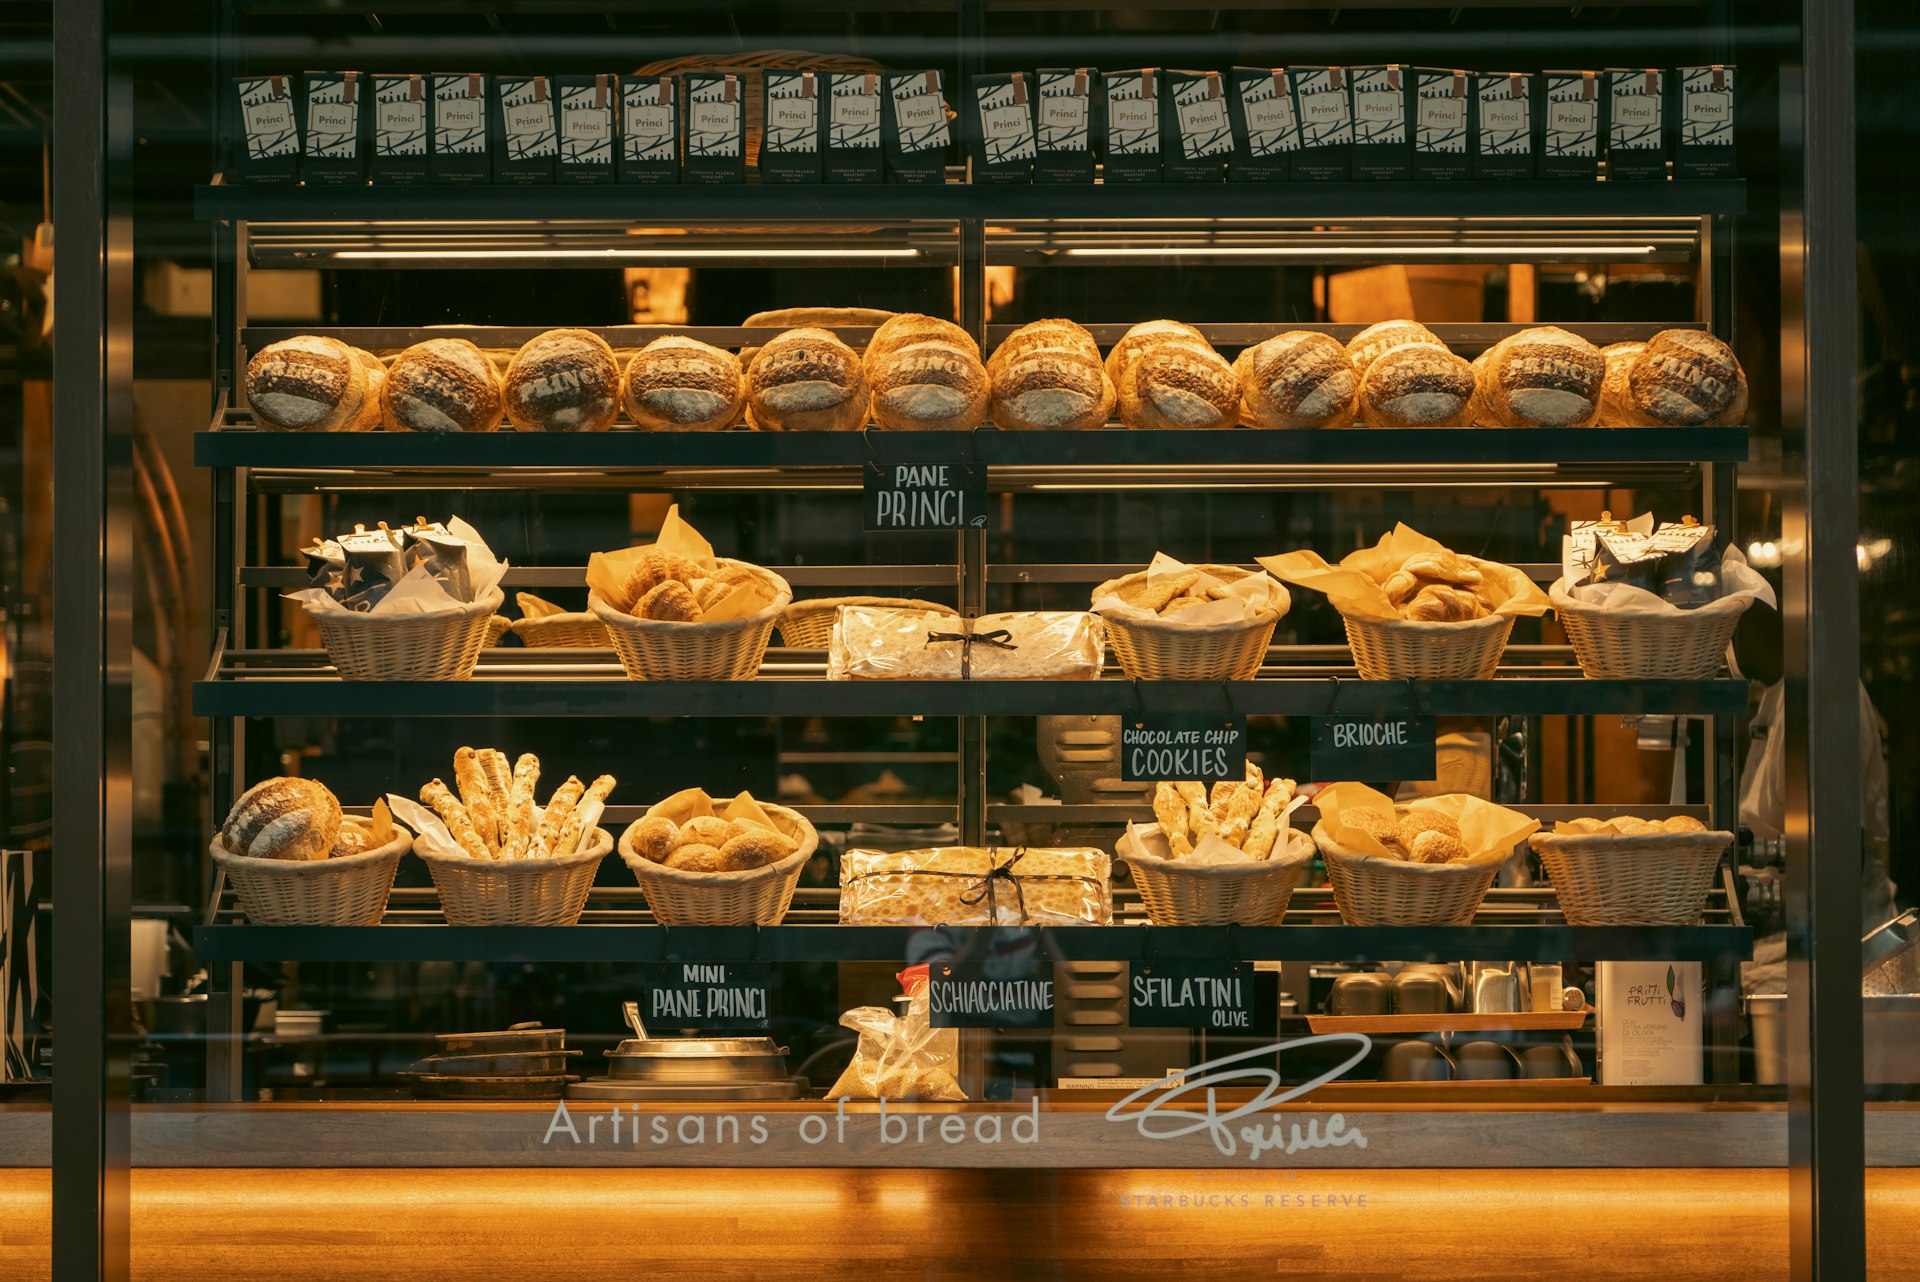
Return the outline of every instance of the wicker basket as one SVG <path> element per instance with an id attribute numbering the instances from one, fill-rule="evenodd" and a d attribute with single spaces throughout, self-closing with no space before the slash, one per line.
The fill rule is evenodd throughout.
<path id="1" fill-rule="evenodd" d="M 1513 625 L 1513 616 L 1496 614 L 1475 621 L 1443 622 L 1358 618 L 1342 614 L 1359 677 L 1371 680 L 1415 679 L 1456 680 L 1493 678 Z"/>
<path id="2" fill-rule="evenodd" d="M 1115 850 L 1127 864 L 1153 924 L 1202 926 L 1234 924 L 1253 926 L 1277 925 L 1282 920 L 1291 894 L 1305 875 L 1314 854 L 1313 840 L 1304 831 L 1290 830 L 1286 856 L 1253 864 L 1196 865 L 1147 854 L 1134 847 L 1131 832 L 1121 837 Z"/>
<path id="3" fill-rule="evenodd" d="M 1735 630 L 1752 598 L 1742 598 L 1722 608 L 1713 605 L 1667 614 L 1632 613 L 1587 606 L 1557 592 L 1551 596 L 1555 611 L 1586 677 L 1599 679 L 1638 679 L 1695 680 L 1711 678 L 1719 671 Z"/>
<path id="4" fill-rule="evenodd" d="M 1418 864 L 1369 855 L 1340 845 L 1329 837 L 1323 824 L 1316 824 L 1311 837 L 1324 857 L 1335 900 L 1343 920 L 1350 925 L 1468 925 L 1499 871 L 1500 860 L 1477 864 Z"/>
<path id="5" fill-rule="evenodd" d="M 746 872 L 700 873 L 671 869 L 647 859 L 635 850 L 631 841 L 639 819 L 623 833 L 618 844 L 621 858 L 634 874 L 657 921 L 667 926 L 776 925 L 787 911 L 802 871 L 818 845 L 818 834 L 810 822 L 789 808 L 762 802 L 763 808 L 793 820 L 801 830 L 799 850 L 779 862 Z"/>
<path id="6" fill-rule="evenodd" d="M 784 643 L 789 649 L 828 650 L 840 606 L 854 606 L 920 610 L 954 613 L 953 607 L 918 599 L 865 596 L 848 596 L 793 601 L 780 616 L 779 625 Z"/>
<path id="7" fill-rule="evenodd" d="M 495 614 L 488 621 L 488 638 L 486 644 L 489 647 L 499 646 L 511 630 L 511 621 L 503 616 Z"/>
<path id="8" fill-rule="evenodd" d="M 503 592 L 497 587 L 456 613 L 423 615 L 318 612 L 308 608 L 331 660 L 342 679 L 376 681 L 425 680 L 464 680 L 471 677 L 480 654 L 489 642 L 490 621 L 504 601 Z"/>
<path id="9" fill-rule="evenodd" d="M 1172 621 L 1134 619 L 1115 614 L 1103 614 L 1110 644 L 1126 676 L 1136 680 L 1251 680 L 1263 663 L 1277 623 L 1284 614 L 1285 608 L 1238 622 L 1188 627 Z M 1146 582 L 1147 569 L 1105 582 L 1092 591 L 1094 601 Z M 1203 564 L 1192 567 L 1223 581 L 1236 581 L 1256 573 L 1236 566 Z"/>
<path id="10" fill-rule="evenodd" d="M 735 560 L 719 558 L 718 566 L 751 569 L 773 585 L 777 596 L 765 609 L 749 617 L 716 623 L 690 623 L 637 619 L 611 607 L 595 593 L 589 596 L 589 608 L 605 627 L 629 678 L 636 680 L 747 680 L 755 678 L 777 620 L 791 602 L 791 588 L 784 579 L 770 571 Z"/>
<path id="11" fill-rule="evenodd" d="M 512 629 L 524 646 L 534 648 L 608 648 L 612 643 L 605 625 L 590 612 L 570 612 L 537 618 L 522 618 L 513 622 Z"/>
<path id="12" fill-rule="evenodd" d="M 1700 920 L 1722 855 L 1734 841 L 1732 833 L 1711 831 L 1649 834 L 1536 834 L 1529 840 L 1551 880 L 1565 919 L 1572 925 L 1685 925 Z"/>
<path id="13" fill-rule="evenodd" d="M 594 828 L 587 847 L 567 856 L 541 859 L 483 860 L 468 856 L 418 852 L 432 875 L 447 923 L 458 926 L 486 926 L 503 925 L 559 926 L 577 923 L 601 860 L 612 850 L 613 840 L 605 828 Z"/>
<path id="14" fill-rule="evenodd" d="M 217 837 L 210 847 L 211 856 L 234 888 L 242 910 L 252 924 L 267 926 L 323 925 L 373 925 L 381 922 L 400 859 L 411 849 L 412 836 L 401 829 L 390 843 L 365 853 L 324 860 L 302 861 L 256 858 L 234 855 Z"/>

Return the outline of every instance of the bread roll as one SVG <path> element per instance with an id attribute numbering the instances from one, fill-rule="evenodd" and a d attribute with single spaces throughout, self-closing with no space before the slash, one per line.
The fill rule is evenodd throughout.
<path id="1" fill-rule="evenodd" d="M 1288 331 L 1242 351 L 1232 367 L 1242 392 L 1241 420 L 1246 426 L 1262 428 L 1342 428 L 1353 424 L 1358 381 L 1352 360 L 1343 344 L 1325 334 L 1311 331 Z"/>
<path id="2" fill-rule="evenodd" d="M 1121 421 L 1130 428 L 1157 429 L 1218 428 L 1234 426 L 1240 415 L 1240 388 L 1232 370 L 1197 330 L 1177 322 L 1157 321 L 1134 326 L 1110 352 L 1107 369 L 1116 389 Z"/>
<path id="3" fill-rule="evenodd" d="M 612 424 L 620 406 L 620 373 L 609 344 L 597 335 L 580 329 L 554 329 L 528 340 L 515 354 L 504 378 L 504 399 L 507 416 L 516 430 L 532 432 L 604 431 Z"/>
<path id="4" fill-rule="evenodd" d="M 369 390 L 367 369 L 350 346 L 330 337 L 303 335 L 266 345 L 249 360 L 244 377 L 244 394 L 258 424 L 268 429 L 306 431 L 362 430 L 352 425 L 364 416 Z"/>
<path id="5" fill-rule="evenodd" d="M 865 377 L 871 392 L 871 413 L 876 427 L 893 430 L 966 430 L 978 426 L 987 415 L 991 384 L 978 356 L 977 344 L 965 330 L 950 322 L 918 314 L 904 314 L 891 318 L 876 331 L 863 359 Z"/>
<path id="6" fill-rule="evenodd" d="M 690 338 L 666 335 L 653 341 L 632 356 L 621 384 L 621 398 L 629 416 L 641 429 L 662 431 L 721 430 L 736 420 L 744 402 L 745 392 L 740 361 L 731 353 Z"/>
<path id="7" fill-rule="evenodd" d="M 1628 392 L 1635 409 L 1656 424 L 1680 426 L 1737 426 L 1745 416 L 1748 399 L 1747 380 L 1732 350 L 1717 337 L 1700 330 L 1667 329 L 1655 335 L 1628 374 Z"/>
<path id="8" fill-rule="evenodd" d="M 748 422 L 763 430 L 856 430 L 866 425 L 869 395 L 859 356 L 846 344 L 825 330 L 792 329 L 769 342 L 760 352 L 747 374 Z"/>
<path id="9" fill-rule="evenodd" d="M 1643 342 L 1624 342 L 1609 345 L 1601 350 L 1605 365 L 1599 410 L 1595 422 L 1603 427 L 1655 426 L 1647 416 L 1636 409 L 1629 388 L 1629 377 L 1634 366 L 1645 353 L 1647 344 Z"/>
<path id="10" fill-rule="evenodd" d="M 1357 375 L 1363 376 L 1371 364 L 1381 356 L 1396 347 L 1412 344 L 1444 348 L 1445 344 L 1430 330 L 1416 322 L 1405 320 L 1391 320 L 1372 325 L 1355 336 L 1347 345 Z"/>
<path id="11" fill-rule="evenodd" d="M 1500 427 L 1578 427 L 1591 425 L 1598 412 L 1606 365 L 1603 354 L 1584 338 L 1550 325 L 1522 330 L 1500 341 L 1475 363 L 1476 393 L 1484 409 Z"/>
<path id="12" fill-rule="evenodd" d="M 1117 394 L 1090 333 L 1069 320 L 1042 320 L 1027 324 L 1006 338 L 986 366 L 992 383 L 992 418 L 1002 429 L 1079 430 L 1101 428 L 1113 414 Z"/>
<path id="13" fill-rule="evenodd" d="M 1462 426 L 1474 390 L 1473 373 L 1469 363 L 1441 347 L 1408 343 L 1374 358 L 1362 378 L 1360 401 L 1361 417 L 1367 426 L 1380 428 Z"/>
<path id="14" fill-rule="evenodd" d="M 381 417 L 389 429 L 434 433 L 496 431 L 503 415 L 500 377 L 492 361 L 473 342 L 457 338 L 435 338 L 418 343 L 399 354 L 389 368 L 381 397 Z"/>
<path id="15" fill-rule="evenodd" d="M 718 848 L 706 844 L 694 843 L 681 846 L 672 852 L 663 862 L 663 866 L 682 871 L 707 873 L 729 871 Z"/>
<path id="16" fill-rule="evenodd" d="M 662 816 L 651 816 L 642 819 L 634 828 L 632 842 L 636 851 L 651 862 L 662 863 L 678 844 L 680 832 L 672 820 Z"/>
<path id="17" fill-rule="evenodd" d="M 342 823 L 342 813 L 334 794 L 315 780 L 292 777 L 274 777 L 253 786 L 235 803 L 220 831 L 221 841 L 229 852 L 246 857 L 306 861 L 325 859 L 335 845 Z"/>

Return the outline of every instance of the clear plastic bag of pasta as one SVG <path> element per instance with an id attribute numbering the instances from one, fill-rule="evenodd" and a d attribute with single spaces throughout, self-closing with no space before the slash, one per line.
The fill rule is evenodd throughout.
<path id="1" fill-rule="evenodd" d="M 957 1082 L 958 1030 L 931 1027 L 927 965 L 919 965 L 902 972 L 897 976 L 909 998 L 903 1016 L 879 1007 L 855 1008 L 844 1013 L 839 1022 L 860 1035 L 853 1059 L 828 1092 L 827 1099 L 878 1099 L 920 1101 L 955 1101 L 967 1098 Z"/>

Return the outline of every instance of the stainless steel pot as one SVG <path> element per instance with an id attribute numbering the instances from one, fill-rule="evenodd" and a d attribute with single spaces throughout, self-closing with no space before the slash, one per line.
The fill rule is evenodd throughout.
<path id="1" fill-rule="evenodd" d="M 628 1039 L 606 1054 L 610 1078 L 656 1084 L 709 1085 L 755 1084 L 787 1079 L 787 1048 L 778 1046 L 771 1038 L 670 1038 Z"/>

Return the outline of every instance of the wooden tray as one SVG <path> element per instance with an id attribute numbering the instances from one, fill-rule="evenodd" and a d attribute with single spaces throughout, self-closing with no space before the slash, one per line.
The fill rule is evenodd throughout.
<path id="1" fill-rule="evenodd" d="M 401 1074 L 410 1077 L 416 1094 L 429 1098 L 456 1100 L 526 1100 L 559 1099 L 569 1085 L 579 1082 L 578 1076 L 560 1074 L 513 1077 L 467 1077 L 432 1074 Z"/>
<path id="2" fill-rule="evenodd" d="M 1347 1032 L 1370 1034 L 1418 1034 L 1438 1032 L 1533 1031 L 1569 1031 L 1581 1028 L 1593 1009 L 1589 1007 L 1578 1011 L 1562 1012 L 1465 1013 L 1346 1016 L 1307 1015 L 1311 1031 L 1317 1034 Z"/>

